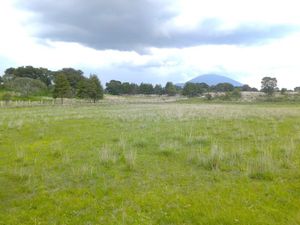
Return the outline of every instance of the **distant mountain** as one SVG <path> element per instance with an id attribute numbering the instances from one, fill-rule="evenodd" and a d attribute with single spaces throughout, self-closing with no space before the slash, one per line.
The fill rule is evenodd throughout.
<path id="1" fill-rule="evenodd" d="M 225 76 L 223 76 L 215 74 L 203 74 L 205 75 L 201 75 L 187 82 L 194 83 L 205 83 L 209 85 L 209 86 L 214 85 L 216 85 L 220 83 L 229 83 L 233 85 L 234 86 L 242 86 L 243 84 L 237 81 L 232 79 Z M 177 86 L 184 86 L 184 84 L 177 84 Z"/>

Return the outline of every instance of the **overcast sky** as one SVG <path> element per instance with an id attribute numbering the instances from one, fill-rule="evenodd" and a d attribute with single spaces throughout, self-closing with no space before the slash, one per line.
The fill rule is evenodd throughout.
<path id="1" fill-rule="evenodd" d="M 58 1 L 48 0 L 0 0 L 0 74 L 8 67 L 31 65 L 38 67 L 46 67 L 53 70 L 69 67 L 83 70 L 86 75 L 97 73 L 103 83 L 115 78 L 121 81 L 163 83 L 170 81 L 177 83 L 186 81 L 196 76 L 206 73 L 216 73 L 227 76 L 252 86 L 260 87 L 260 81 L 263 76 L 272 76 L 278 79 L 279 87 L 293 88 L 300 85 L 300 27 L 299 0 L 164 0 L 62 0 Z"/>

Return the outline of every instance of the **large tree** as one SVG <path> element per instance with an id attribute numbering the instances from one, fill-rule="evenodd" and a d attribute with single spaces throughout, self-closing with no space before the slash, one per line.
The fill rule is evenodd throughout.
<path id="1" fill-rule="evenodd" d="M 118 95 L 122 94 L 122 83 L 120 81 L 114 80 L 109 81 L 111 82 L 106 83 L 106 90 L 109 94 L 114 95 Z"/>
<path id="2" fill-rule="evenodd" d="M 261 82 L 261 91 L 265 93 L 270 96 L 274 93 L 277 87 L 277 79 L 275 78 L 268 77 L 264 77 Z"/>
<path id="3" fill-rule="evenodd" d="M 149 94 L 154 94 L 154 89 L 152 84 L 146 83 L 141 83 L 139 89 L 139 93 L 142 94 L 151 95 Z"/>
<path id="4" fill-rule="evenodd" d="M 79 83 L 83 80 L 87 78 L 85 77 L 84 77 L 83 73 L 81 70 L 77 70 L 73 68 L 64 68 L 60 70 L 56 72 L 55 71 L 55 76 L 59 75 L 60 74 L 64 74 L 69 83 L 71 88 L 71 92 L 70 93 L 72 97 L 75 97 L 77 94 Z"/>
<path id="5" fill-rule="evenodd" d="M 4 80 L 11 80 L 15 78 L 29 78 L 37 80 L 39 80 L 49 86 L 52 84 L 53 80 L 53 72 L 45 68 L 36 68 L 32 66 L 25 66 L 27 67 L 22 66 L 24 67 L 12 68 L 5 69 Z"/>
<path id="6" fill-rule="evenodd" d="M 89 98 L 89 92 L 88 94 L 89 86 L 89 80 L 86 78 L 82 80 L 78 83 L 77 88 L 77 96 L 78 98 L 82 98 L 84 99 Z"/>
<path id="7" fill-rule="evenodd" d="M 252 88 L 248 85 L 246 84 L 241 87 L 241 91 L 246 92 L 251 92 L 252 90 Z"/>
<path id="8" fill-rule="evenodd" d="M 138 85 L 134 83 L 133 83 L 126 82 L 122 83 L 122 94 L 126 94 L 130 95 L 137 94 L 139 90 L 139 86 Z"/>
<path id="9" fill-rule="evenodd" d="M 228 83 L 221 83 L 217 84 L 215 87 L 214 85 L 214 90 L 217 92 L 230 92 L 234 90 L 234 86 L 232 84 Z"/>
<path id="10" fill-rule="evenodd" d="M 203 93 L 208 91 L 209 87 L 206 83 L 188 83 L 190 82 L 186 83 L 182 91 L 182 94 L 185 96 L 192 97 L 202 95 Z"/>
<path id="11" fill-rule="evenodd" d="M 100 81 L 96 75 L 91 75 L 89 79 L 88 80 L 89 85 L 88 86 L 88 94 L 91 99 L 95 102 L 100 99 L 103 99 L 103 88 Z"/>
<path id="12" fill-rule="evenodd" d="M 154 88 L 154 94 L 158 95 L 162 95 L 164 93 L 164 89 L 163 88 L 160 84 L 156 84 Z"/>
<path id="13" fill-rule="evenodd" d="M 63 98 L 68 97 L 70 96 L 71 88 L 70 84 L 65 75 L 66 74 L 60 73 L 55 76 L 55 83 L 53 93 L 53 97 L 56 98 L 61 98 L 61 102 L 63 105 Z"/>
<path id="14" fill-rule="evenodd" d="M 169 96 L 175 96 L 177 91 L 176 92 L 176 88 L 175 85 L 171 82 L 167 82 L 165 88 L 165 93 Z"/>

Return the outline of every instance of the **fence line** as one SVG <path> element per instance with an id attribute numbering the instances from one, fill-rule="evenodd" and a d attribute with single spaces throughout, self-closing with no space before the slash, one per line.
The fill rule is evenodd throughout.
<path id="1" fill-rule="evenodd" d="M 89 104 L 94 103 L 91 101 L 87 101 L 75 99 L 64 99 L 63 104 L 61 104 L 61 100 L 59 99 L 52 99 L 54 100 L 49 100 L 31 101 L 30 100 L 26 101 L 17 100 L 15 101 L 0 101 L 0 108 L 5 108 L 24 107 L 45 106 L 58 105 L 78 105 Z"/>

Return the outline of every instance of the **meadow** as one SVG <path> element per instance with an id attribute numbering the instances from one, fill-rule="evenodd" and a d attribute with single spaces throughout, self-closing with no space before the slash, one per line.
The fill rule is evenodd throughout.
<path id="1" fill-rule="evenodd" d="M 29 107 L 0 107 L 0 225 L 25 224 L 71 224 L 78 225 L 107 224 L 206 224 L 229 225 L 233 224 L 250 225 L 300 225 L 300 104 L 230 104 L 186 102 L 166 99 L 128 102 L 109 99 L 97 104 L 67 105 L 48 105 Z"/>

